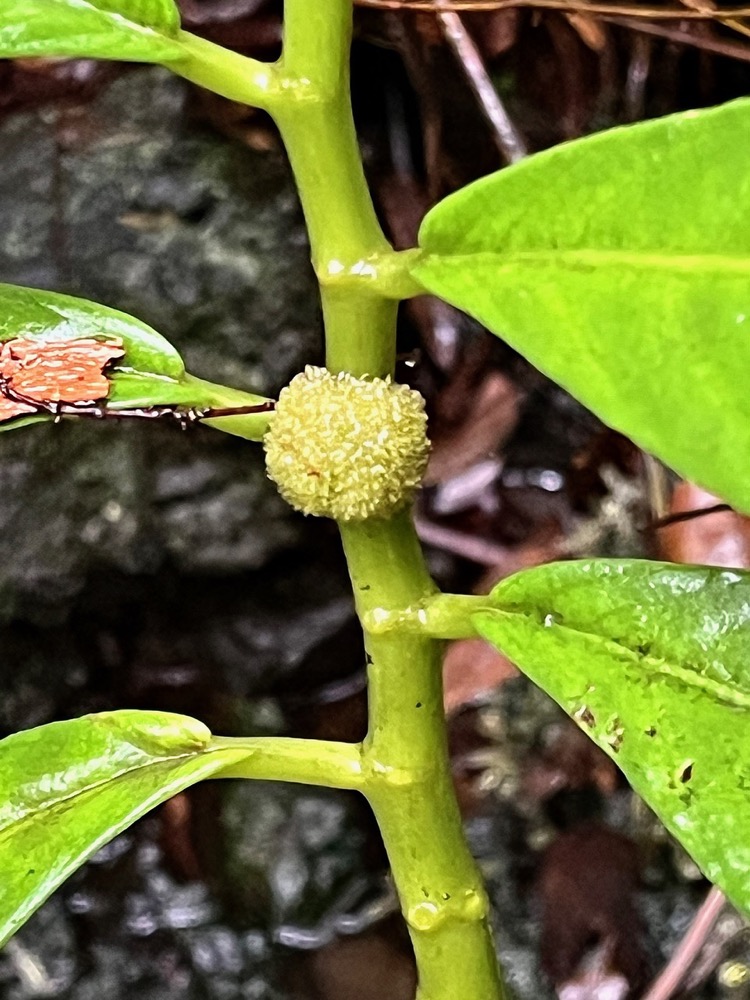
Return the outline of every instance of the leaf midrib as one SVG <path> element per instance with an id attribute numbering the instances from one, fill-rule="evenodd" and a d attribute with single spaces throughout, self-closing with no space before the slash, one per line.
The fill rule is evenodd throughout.
<path id="1" fill-rule="evenodd" d="M 639 652 L 626 644 L 586 630 L 556 623 L 546 626 L 539 623 L 539 611 L 535 609 L 528 612 L 510 611 L 495 608 L 474 616 L 475 623 L 485 619 L 521 619 L 541 633 L 546 631 L 552 634 L 568 633 L 571 637 L 575 637 L 595 643 L 618 658 L 625 654 L 636 664 L 643 667 L 644 671 L 674 679 L 688 687 L 698 689 L 733 707 L 745 709 L 750 708 L 750 693 L 700 673 L 693 669 L 668 660 Z"/>
<path id="2" fill-rule="evenodd" d="M 494 267 L 553 263 L 571 267 L 592 268 L 606 266 L 646 268 L 653 271 L 666 270 L 690 272 L 694 271 L 732 273 L 743 276 L 750 274 L 750 246 L 745 254 L 699 254 L 646 250 L 607 250 L 587 248 L 551 248 L 524 251 L 512 250 L 468 250 L 464 253 L 444 254 L 427 252 L 419 258 L 413 268 L 417 276 L 433 262 L 460 265 L 464 270 L 469 259 L 475 265 L 489 264 Z"/>
<path id="3" fill-rule="evenodd" d="M 90 793 L 106 785 L 114 784 L 124 777 L 152 767 L 183 760 L 202 758 L 227 748 L 209 746 L 204 749 L 150 759 L 121 769 L 110 775 L 77 787 L 68 792 L 35 804 L 27 809 L 15 815 L 5 824 L 0 824 L 0 840 L 17 825 L 24 823 L 30 817 L 52 811 L 57 807 L 69 802 L 77 797 Z"/>

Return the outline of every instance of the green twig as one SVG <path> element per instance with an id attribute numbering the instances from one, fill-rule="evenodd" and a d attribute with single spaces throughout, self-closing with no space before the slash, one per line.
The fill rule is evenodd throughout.
<path id="1" fill-rule="evenodd" d="M 279 780 L 347 789 L 362 789 L 364 782 L 361 746 L 357 744 L 277 737 L 227 738 L 213 737 L 212 748 L 234 748 L 251 752 L 246 758 L 221 773 L 221 777 L 249 778 L 267 780 Z"/>
<path id="2" fill-rule="evenodd" d="M 178 40 L 184 54 L 182 59 L 169 62 L 168 68 L 188 80 L 231 100 L 261 108 L 269 111 L 283 101 L 293 101 L 293 95 L 298 91 L 301 99 L 304 95 L 304 87 L 296 87 L 293 81 L 286 80 L 276 64 L 263 62 L 236 54 L 207 40 L 184 31 L 179 31 Z"/>
<path id="3" fill-rule="evenodd" d="M 364 624 L 367 630 L 375 635 L 389 635 L 395 633 L 439 639 L 458 639 L 474 636 L 476 631 L 472 623 L 472 616 L 483 611 L 491 610 L 494 606 L 486 596 L 444 594 L 440 593 L 428 598 L 415 605 L 397 608 L 373 607 L 364 614 Z"/>
<path id="4" fill-rule="evenodd" d="M 488 903 L 479 873 L 467 849 L 450 774 L 443 703 L 440 644 L 431 639 L 395 632 L 380 635 L 365 631 L 369 662 L 368 685 L 370 725 L 362 756 L 370 776 L 363 789 L 378 819 L 417 959 L 420 1000 L 497 1000 L 504 996 L 488 922 Z M 435 595 L 409 514 L 404 512 L 392 520 L 340 525 L 359 612 L 365 624 L 384 603 L 419 606 Z"/>
<path id="5" fill-rule="evenodd" d="M 379 822 L 418 964 L 419 1000 L 498 1000 L 503 994 L 487 919 L 487 902 L 478 872 L 465 843 L 450 775 L 443 707 L 439 644 L 433 640 L 396 634 L 381 637 L 367 632 L 369 729 L 363 748 L 364 791 Z M 283 72 L 307 82 L 313 100 L 304 107 L 281 107 L 276 115 L 297 180 L 311 240 L 313 263 L 321 282 L 328 368 L 378 376 L 394 373 L 397 303 L 386 296 L 417 293 L 413 282 L 403 283 L 410 255 L 394 255 L 379 225 L 362 168 L 349 96 L 349 50 L 351 34 L 351 0 L 333 0 L 312 6 L 305 0 L 286 0 Z M 407 607 L 435 594 L 409 514 L 403 513 L 393 519 L 339 524 L 361 618 L 377 607 Z M 356 262 L 369 262 L 375 271 L 367 279 L 351 271 Z"/>

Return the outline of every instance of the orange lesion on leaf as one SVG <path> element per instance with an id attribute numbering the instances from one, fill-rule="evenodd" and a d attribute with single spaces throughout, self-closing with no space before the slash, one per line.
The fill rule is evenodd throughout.
<path id="1" fill-rule="evenodd" d="M 0 345 L 0 422 L 14 417 L 37 412 L 53 403 L 92 404 L 108 396 L 110 383 L 104 370 L 125 353 L 122 341 L 118 337 L 102 341 L 91 338 L 40 341 L 32 338 L 16 338 Z"/>

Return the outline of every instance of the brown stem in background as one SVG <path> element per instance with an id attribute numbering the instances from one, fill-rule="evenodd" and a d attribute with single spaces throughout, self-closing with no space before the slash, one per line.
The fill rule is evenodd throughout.
<path id="1" fill-rule="evenodd" d="M 646 97 L 646 88 L 650 70 L 654 41 L 644 33 L 638 33 L 633 39 L 633 45 L 627 71 L 624 97 L 625 113 L 628 120 L 633 122 L 638 121 L 645 117 Z M 666 511 L 661 511 L 655 516 L 660 516 Z"/>
<path id="2" fill-rule="evenodd" d="M 441 0 L 440 6 L 433 0 L 353 0 L 359 6 L 387 10 L 410 10 L 433 13 L 449 10 L 465 12 L 470 11 L 491 11 L 516 8 L 542 9 L 581 13 L 585 15 L 618 16 L 655 20 L 713 20 L 729 23 L 738 18 L 750 17 L 750 7 L 719 9 L 708 8 L 694 9 L 667 7 L 644 7 L 635 5 L 597 2 L 590 3 L 573 0 Z"/>
<path id="3" fill-rule="evenodd" d="M 669 1000 L 679 988 L 689 969 L 697 957 L 725 904 L 726 899 L 721 890 L 714 885 L 707 894 L 690 926 L 668 962 L 641 1000 Z"/>
<path id="4" fill-rule="evenodd" d="M 483 566 L 493 567 L 504 562 L 508 554 L 506 547 L 457 530 L 439 525 L 417 516 L 415 523 L 418 537 L 426 544 L 453 554 Z"/>
<path id="5" fill-rule="evenodd" d="M 663 528 L 670 525 L 684 522 L 711 514 L 727 512 L 734 510 L 731 506 L 725 503 L 720 503 L 708 507 L 695 509 L 668 514 L 653 521 L 649 527 L 655 529 Z"/>
<path id="6" fill-rule="evenodd" d="M 672 492 L 667 471 L 663 464 L 655 457 L 647 453 L 643 453 L 643 461 L 650 512 L 654 525 L 661 524 L 668 515 Z"/>
<path id="7" fill-rule="evenodd" d="M 744 61 L 750 61 L 750 47 L 738 41 L 696 34 L 683 28 L 652 24 L 631 18 L 607 16 L 603 19 L 609 23 L 652 36 L 666 39 L 670 41 L 698 48 L 703 51 Z"/>
<path id="8" fill-rule="evenodd" d="M 496 145 L 508 163 L 515 163 L 527 155 L 527 149 L 523 138 L 510 117 L 489 75 L 476 45 L 466 29 L 458 13 L 450 9 L 450 0 L 435 0 L 436 6 L 447 9 L 439 11 L 437 15 L 446 39 L 451 46 L 462 65 L 468 81 L 479 103 L 485 117 L 493 130 Z"/>

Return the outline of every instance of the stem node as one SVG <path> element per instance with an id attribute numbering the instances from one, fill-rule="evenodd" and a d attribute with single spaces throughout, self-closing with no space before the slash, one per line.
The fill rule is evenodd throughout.
<path id="1" fill-rule="evenodd" d="M 410 907 L 405 916 L 409 926 L 420 932 L 436 932 L 448 920 L 464 921 L 470 923 L 483 920 L 489 915 L 489 900 L 482 886 L 467 888 L 456 897 L 447 892 L 441 892 L 436 900 L 427 899 Z M 423 889 L 424 894 L 428 895 L 427 889 Z"/>

